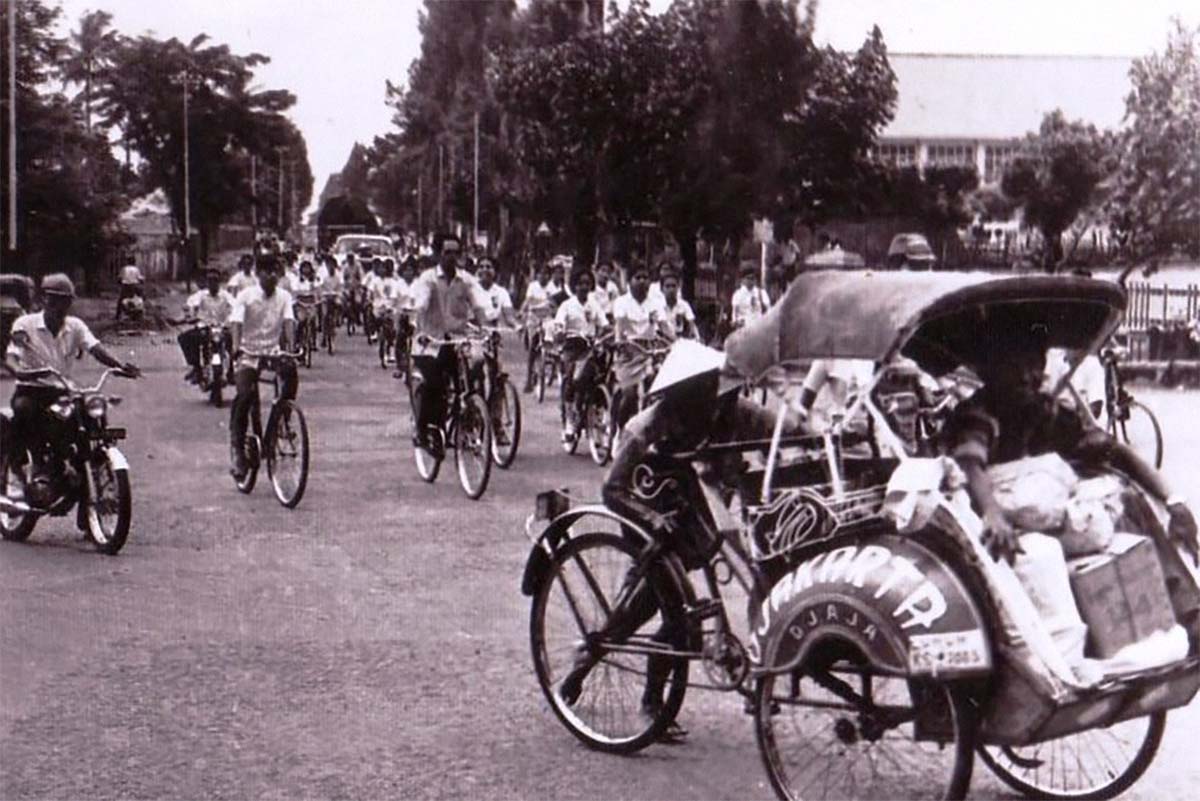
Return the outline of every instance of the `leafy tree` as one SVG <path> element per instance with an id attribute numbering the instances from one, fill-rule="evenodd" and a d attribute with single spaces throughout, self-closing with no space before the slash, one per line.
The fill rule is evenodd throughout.
<path id="1" fill-rule="evenodd" d="M 282 114 L 295 103 L 295 96 L 284 90 L 260 90 L 253 86 L 255 68 L 270 60 L 261 54 L 236 55 L 225 45 L 208 45 L 208 37 L 202 34 L 186 44 L 174 38 L 165 42 L 145 35 L 122 43 L 113 56 L 113 63 L 101 92 L 101 109 L 104 122 L 121 125 L 126 139 L 145 161 L 149 181 L 166 191 L 178 229 L 184 231 L 183 114 L 184 91 L 188 94 L 188 153 L 190 173 L 190 208 L 192 223 L 200 230 L 203 250 L 219 224 L 231 215 L 247 215 L 251 204 L 251 189 L 248 182 L 250 156 L 256 156 L 268 176 L 274 168 L 277 180 L 261 182 L 260 202 L 274 190 L 278 204 L 279 147 L 286 149 L 283 160 L 285 183 L 282 202 L 287 209 L 286 220 L 294 218 L 291 200 L 295 196 L 295 211 L 305 207 L 311 198 L 312 178 L 301 134 Z"/>
<path id="2" fill-rule="evenodd" d="M 104 250 L 122 239 L 116 221 L 123 206 L 119 168 L 104 137 L 90 135 L 80 123 L 68 99 L 49 88 L 61 82 L 58 66 L 67 54 L 66 43 L 54 34 L 60 11 L 37 0 L 22 0 L 16 7 L 17 27 L 17 130 L 19 141 L 16 166 L 18 194 L 18 264 L 6 264 L 6 269 L 20 268 L 33 274 L 82 267 L 89 288 L 94 289 Z M 7 141 L 9 93 L 0 92 L 0 140 Z M 0 84 L 8 85 L 8 57 L 0 59 Z M 8 148 L 0 149 L 0 174 L 8 175 Z M 7 13 L 0 20 L 0 41 L 8 42 Z M 7 220 L 8 192 L 1 203 Z"/>
<path id="3" fill-rule="evenodd" d="M 71 48 L 63 66 L 63 81 L 82 85 L 81 97 L 86 129 L 90 134 L 92 130 L 92 103 L 94 84 L 110 66 L 113 55 L 120 42 L 120 36 L 115 30 L 111 30 L 112 14 L 102 10 L 87 13 L 80 19 L 79 29 L 71 34 Z"/>
<path id="4" fill-rule="evenodd" d="M 1197 40 L 1200 30 L 1190 30 L 1176 19 L 1164 53 L 1135 60 L 1131 70 L 1132 90 L 1125 101 L 1127 126 L 1119 143 L 1119 162 L 1110 212 L 1114 223 L 1129 240 L 1136 258 L 1157 258 L 1179 248 L 1193 257 L 1200 256 L 1200 109 L 1200 61 Z"/>
<path id="5" fill-rule="evenodd" d="M 1106 175 L 1106 165 L 1109 148 L 1105 136 L 1092 125 L 1079 121 L 1068 122 L 1060 109 L 1045 115 L 1038 133 L 1028 133 L 1017 155 L 1004 172 L 1000 186 L 1005 195 L 1021 205 L 1026 223 L 1040 230 L 1044 241 L 1043 265 L 1052 272 L 1063 260 L 1062 235 L 1096 199 L 1097 188 Z"/>

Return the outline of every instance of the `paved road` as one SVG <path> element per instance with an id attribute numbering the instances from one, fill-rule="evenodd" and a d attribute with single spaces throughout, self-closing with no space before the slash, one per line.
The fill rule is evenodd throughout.
<path id="1" fill-rule="evenodd" d="M 28 545 L 0 544 L 0 798 L 675 798 L 770 798 L 749 725 L 737 698 L 702 692 L 690 694 L 682 719 L 692 733 L 686 746 L 656 746 L 631 759 L 598 755 L 579 746 L 554 719 L 536 686 L 528 651 L 528 604 L 517 588 L 527 546 L 520 527 L 536 490 L 567 485 L 578 498 L 594 497 L 600 472 L 585 459 L 559 453 L 551 408 L 526 400 L 526 432 L 514 470 L 496 473 L 482 502 L 467 501 L 449 472 L 432 486 L 420 482 L 411 463 L 407 409 L 394 381 L 378 367 L 360 337 L 302 374 L 301 399 L 312 427 L 313 461 L 308 494 L 295 512 L 281 508 L 263 485 L 249 497 L 236 494 L 227 473 L 227 418 L 180 381 L 179 356 L 171 341 L 145 338 L 120 341 L 149 370 L 145 380 L 119 387 L 128 400 L 114 415 L 131 430 L 127 448 L 134 475 L 134 530 L 126 550 L 114 560 L 94 554 L 66 520 L 43 521 Z M 1184 797 L 1200 780 L 1192 743 L 1200 725 L 1195 707 L 1173 715 L 1160 760 L 1129 798 Z M 979 767 L 972 797 L 1002 797 L 1005 791 Z M 1165 395 L 1170 419 L 1188 420 L 1185 396 Z M 1169 452 L 1168 467 L 1182 474 L 1190 460 Z M 1191 496 L 1200 498 L 1196 475 L 1189 473 Z"/>

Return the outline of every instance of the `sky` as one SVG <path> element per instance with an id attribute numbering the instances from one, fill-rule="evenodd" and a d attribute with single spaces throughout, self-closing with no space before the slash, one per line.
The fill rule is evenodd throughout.
<path id="1" fill-rule="evenodd" d="M 67 0 L 45 0 L 62 7 L 64 35 L 87 10 L 104 9 L 113 14 L 113 26 L 127 36 L 148 32 L 187 41 L 201 32 L 241 53 L 261 52 L 273 60 L 257 71 L 261 88 L 286 88 L 299 99 L 289 114 L 305 136 L 315 182 L 314 203 L 330 174 L 342 168 L 355 141 L 367 144 L 390 129 L 391 110 L 384 104 L 385 80 L 402 83 L 421 48 L 417 20 L 422 0 Z M 1200 2 L 1193 0 L 968 0 L 820 0 L 815 34 L 819 43 L 847 49 L 857 48 L 873 25 L 879 24 L 891 52 L 1104 55 L 1139 56 L 1164 48 L 1172 15 L 1193 27 L 1200 25 Z M 670 0 L 650 0 L 655 11 L 668 7 Z"/>

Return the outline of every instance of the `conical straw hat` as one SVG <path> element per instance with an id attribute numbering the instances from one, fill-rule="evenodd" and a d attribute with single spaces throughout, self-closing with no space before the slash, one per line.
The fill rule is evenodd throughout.
<path id="1" fill-rule="evenodd" d="M 682 382 L 700 375 L 721 370 L 725 362 L 724 352 L 713 349 L 693 340 L 681 339 L 673 344 L 649 390 L 648 395 L 656 395 Z"/>

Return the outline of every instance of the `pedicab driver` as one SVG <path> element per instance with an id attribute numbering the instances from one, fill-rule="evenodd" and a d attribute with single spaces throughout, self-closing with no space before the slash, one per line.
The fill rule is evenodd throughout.
<path id="1" fill-rule="evenodd" d="M 456 365 L 455 347 L 439 343 L 445 339 L 460 337 L 468 333 L 470 323 L 485 324 L 489 302 L 476 281 L 459 273 L 458 266 L 462 245 L 456 237 L 448 236 L 442 240 L 440 263 L 420 275 L 412 284 L 412 299 L 416 320 L 416 336 L 413 349 L 414 364 L 420 372 L 422 381 L 420 392 L 414 395 L 417 430 L 414 434 L 414 445 L 439 456 L 439 449 L 430 435 L 432 428 L 440 428 L 445 414 L 445 395 Z"/>
<path id="2" fill-rule="evenodd" d="M 776 416 L 752 401 L 738 397 L 739 382 L 724 385 L 719 374 L 725 362 L 725 354 L 691 340 L 680 340 L 673 345 L 650 389 L 650 396 L 658 400 L 630 420 L 620 447 L 603 484 L 602 494 L 606 507 L 642 524 L 652 537 L 670 542 L 690 571 L 704 564 L 720 544 L 719 524 L 706 511 L 708 507 L 690 460 L 682 456 L 704 445 L 770 438 Z M 621 639 L 635 632 L 655 615 L 658 603 L 653 590 L 645 583 L 632 600 L 628 615 L 610 620 L 605 634 Z M 641 701 L 643 714 L 654 716 L 661 705 L 671 662 L 650 656 L 647 681 Z M 596 664 L 595 657 L 581 651 L 571 672 L 559 687 L 559 695 L 570 705 L 577 701 L 590 670 Z M 720 483 L 732 484 L 743 465 L 740 453 L 717 460 L 713 465 Z M 660 642 L 670 642 L 687 635 L 664 626 L 653 637 Z M 662 738 L 676 741 L 687 733 L 673 722 Z M 662 491 L 646 492 L 647 484 Z M 627 530 L 624 536 L 637 537 Z"/>
<path id="3" fill-rule="evenodd" d="M 266 255 L 259 258 L 257 266 L 259 285 L 246 288 L 237 295 L 229 318 L 235 373 L 236 395 L 231 406 L 230 434 L 233 464 L 231 472 L 239 482 L 246 474 L 247 462 L 243 446 L 252 400 L 257 389 L 259 370 L 259 359 L 245 353 L 279 353 L 281 341 L 284 350 L 290 352 L 293 347 L 295 328 L 292 297 L 289 292 L 279 286 L 281 266 L 276 256 Z M 294 399 L 297 393 L 298 379 L 294 362 L 285 358 L 278 363 L 277 374 L 281 382 L 280 398 Z"/>
<path id="4" fill-rule="evenodd" d="M 1015 532 L 996 500 L 986 466 L 1051 452 L 1094 466 L 1108 465 L 1124 473 L 1152 495 L 1165 503 L 1170 515 L 1168 534 L 1200 564 L 1200 553 L 1197 549 L 1197 525 L 1185 500 L 1170 490 L 1164 478 L 1129 448 L 1098 428 L 1086 426 L 1081 411 L 1061 405 L 1043 392 L 1048 340 L 1045 329 L 1035 329 L 1019 342 L 987 338 L 973 368 L 984 384 L 973 396 L 957 406 L 943 429 L 943 446 L 965 472 L 969 497 L 985 523 L 984 541 L 993 557 L 1012 561 L 1021 550 Z"/>

